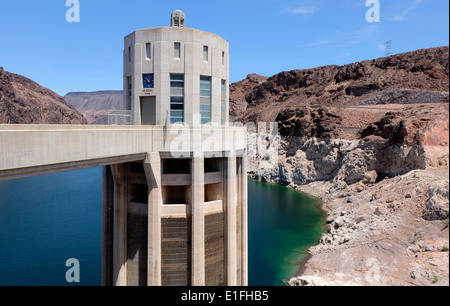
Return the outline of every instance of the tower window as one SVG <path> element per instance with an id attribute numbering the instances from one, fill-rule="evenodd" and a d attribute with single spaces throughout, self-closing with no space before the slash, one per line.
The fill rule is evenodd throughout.
<path id="1" fill-rule="evenodd" d="M 225 64 L 225 52 L 222 52 L 222 66 L 226 65 Z"/>
<path id="2" fill-rule="evenodd" d="M 201 124 L 205 124 L 210 122 L 211 120 L 211 77 L 207 76 L 200 76 L 200 106 Z"/>
<path id="3" fill-rule="evenodd" d="M 131 110 L 132 98 L 132 79 L 131 77 L 127 77 L 127 93 L 126 108 L 127 110 Z"/>
<path id="4" fill-rule="evenodd" d="M 146 59 L 149 60 L 151 59 L 151 43 L 146 43 Z"/>
<path id="5" fill-rule="evenodd" d="M 170 77 L 170 123 L 184 122 L 184 74 L 171 74 Z"/>
<path id="6" fill-rule="evenodd" d="M 130 63 L 132 58 L 131 51 L 131 45 L 128 49 L 128 60 Z"/>
<path id="7" fill-rule="evenodd" d="M 207 63 L 209 55 L 209 50 L 208 46 L 203 46 L 203 61 L 206 61 Z"/>
<path id="8" fill-rule="evenodd" d="M 223 125 L 225 124 L 226 114 L 226 82 L 225 80 L 221 80 L 221 124 Z"/>
<path id="9" fill-rule="evenodd" d="M 175 42 L 174 45 L 174 58 L 176 59 L 180 59 L 181 57 L 181 43 L 177 42 Z"/>

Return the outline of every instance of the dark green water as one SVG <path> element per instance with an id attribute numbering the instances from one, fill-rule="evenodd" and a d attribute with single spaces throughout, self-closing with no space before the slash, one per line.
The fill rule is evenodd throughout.
<path id="1" fill-rule="evenodd" d="M 65 275 L 68 268 L 65 264 L 68 258 L 77 258 L 80 263 L 80 285 L 87 286 L 100 285 L 101 264 L 101 167 L 4 182 L 0 182 L 0 285 L 71 285 L 65 281 Z M 316 243 L 323 228 L 322 215 L 318 208 L 317 200 L 280 186 L 262 183 L 249 179 L 249 285 L 280 285 L 282 279 L 289 278 L 295 273 L 307 247 Z"/>
<path id="2" fill-rule="evenodd" d="M 299 269 L 299 262 L 306 258 L 306 252 L 308 247 L 317 243 L 324 229 L 323 213 L 319 209 L 320 202 L 316 199 L 291 189 L 279 185 L 263 183 L 249 179 L 248 189 L 249 229 L 249 285 L 281 285 L 282 280 L 294 276 Z"/>

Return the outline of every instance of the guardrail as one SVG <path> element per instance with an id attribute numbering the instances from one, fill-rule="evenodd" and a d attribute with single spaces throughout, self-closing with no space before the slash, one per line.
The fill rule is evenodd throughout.
<path id="1" fill-rule="evenodd" d="M 131 125 L 132 120 L 132 115 L 131 111 L 127 110 L 121 110 L 119 111 L 111 111 L 108 115 L 108 125 Z"/>

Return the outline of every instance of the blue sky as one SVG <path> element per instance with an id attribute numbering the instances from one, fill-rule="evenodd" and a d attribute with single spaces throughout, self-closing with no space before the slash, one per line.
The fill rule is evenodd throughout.
<path id="1" fill-rule="evenodd" d="M 170 15 L 173 10 L 180 9 L 186 13 L 187 26 L 217 34 L 230 41 L 230 82 L 238 81 L 253 73 L 270 76 L 282 71 L 315 67 L 334 64 L 340 65 L 384 56 L 385 42 L 392 39 L 392 50 L 393 54 L 432 47 L 449 45 L 449 0 L 380 0 L 380 23 L 370 23 L 366 21 L 366 0 L 167 0 L 163 1 L 145 0 L 80 0 L 80 23 L 68 23 L 65 18 L 66 12 L 69 8 L 65 6 L 66 0 L 0 0 L 0 64 L 5 70 L 23 75 L 51 89 L 62 96 L 71 91 L 122 90 L 122 65 L 123 37 L 138 29 L 170 25 Z"/>

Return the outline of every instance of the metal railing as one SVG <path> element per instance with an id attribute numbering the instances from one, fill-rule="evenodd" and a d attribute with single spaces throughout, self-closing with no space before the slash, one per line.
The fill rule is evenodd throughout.
<path id="1" fill-rule="evenodd" d="M 132 112 L 129 110 L 117 110 L 115 111 L 111 111 L 108 115 L 108 125 L 131 125 L 132 120 Z"/>

